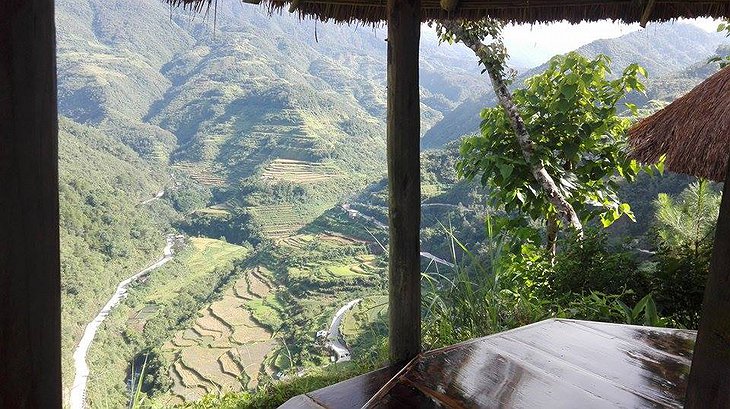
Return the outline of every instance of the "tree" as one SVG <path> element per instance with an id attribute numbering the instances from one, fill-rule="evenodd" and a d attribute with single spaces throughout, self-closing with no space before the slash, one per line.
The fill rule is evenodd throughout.
<path id="1" fill-rule="evenodd" d="M 677 201 L 665 193 L 660 193 L 654 203 L 656 210 L 656 221 L 655 230 L 660 246 L 672 249 L 678 249 L 684 246 L 695 252 L 704 245 L 711 245 L 719 213 L 721 194 L 712 188 L 708 180 L 700 179 L 683 191 Z"/>
<path id="2" fill-rule="evenodd" d="M 656 264 L 651 275 L 653 291 L 662 313 L 672 319 L 676 324 L 690 328 L 698 327 L 705 286 L 709 272 L 716 226 L 720 209 L 721 193 L 711 187 L 709 181 L 701 180 L 692 184 L 683 191 L 676 200 L 665 194 L 660 194 L 654 203 L 656 210 L 654 231 L 657 242 Z"/>
<path id="3" fill-rule="evenodd" d="M 582 226 L 575 211 L 559 189 L 551 176 L 547 171 L 542 160 L 534 155 L 535 147 L 524 121 L 519 112 L 507 87 L 508 83 L 505 74 L 505 63 L 507 56 L 507 52 L 502 40 L 501 32 L 504 24 L 500 21 L 493 19 L 486 19 L 476 22 L 455 21 L 439 23 L 437 27 L 437 32 L 443 41 L 453 42 L 458 41 L 462 42 L 473 50 L 489 76 L 494 90 L 499 102 L 503 109 L 504 116 L 508 121 L 524 162 L 528 168 L 534 180 L 538 182 L 542 190 L 541 196 L 549 201 L 555 214 L 567 225 L 572 227 L 578 232 L 578 236 L 582 238 Z M 494 41 L 487 45 L 481 41 L 486 37 L 491 37 Z M 554 255 L 554 246 L 551 251 Z"/>
<path id="4" fill-rule="evenodd" d="M 721 69 L 726 67 L 730 65 L 730 55 L 719 55 L 710 59 L 709 62 L 710 63 L 718 62 Z M 721 33 L 725 33 L 726 37 L 730 37 L 730 19 L 725 19 L 717 26 L 717 32 Z"/>
<path id="5" fill-rule="evenodd" d="M 464 138 L 461 147 L 461 159 L 457 165 L 459 175 L 470 180 L 479 177 L 483 185 L 491 186 L 490 197 L 495 204 L 502 206 L 509 213 L 547 222 L 547 249 L 554 255 L 558 228 L 569 226 L 579 230 L 582 225 L 598 216 L 605 227 L 624 215 L 634 219 L 630 206 L 620 201 L 617 194 L 620 177 L 632 181 L 642 168 L 637 162 L 628 158 L 625 133 L 631 123 L 629 119 L 618 115 L 617 104 L 630 91 L 644 92 L 644 87 L 639 78 L 646 75 L 646 70 L 635 64 L 628 66 L 617 79 L 610 79 L 610 59 L 603 55 L 590 60 L 574 52 L 553 58 L 545 72 L 526 80 L 526 88 L 515 91 L 511 98 L 512 108 L 490 108 L 483 111 L 480 135 Z M 553 178 L 558 195 L 565 200 L 567 206 L 556 199 L 556 194 L 536 174 L 536 168 Z M 566 208 L 573 210 L 577 223 L 566 217 Z M 506 83 L 502 81 L 498 95 L 507 93 Z M 529 149 L 525 150 L 524 135 L 529 138 Z M 635 112 L 636 106 L 625 104 L 630 111 Z M 520 118 L 523 128 L 516 126 L 516 118 Z M 661 171 L 663 166 L 661 162 L 655 167 Z"/>

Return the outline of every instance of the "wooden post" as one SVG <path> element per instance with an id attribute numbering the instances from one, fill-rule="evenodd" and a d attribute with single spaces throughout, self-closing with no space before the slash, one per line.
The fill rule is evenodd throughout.
<path id="1" fill-rule="evenodd" d="M 685 408 L 730 408 L 730 160 L 724 185 L 719 217 L 716 229 L 709 275 L 704 294 L 700 323 L 689 376 Z"/>
<path id="2" fill-rule="evenodd" d="M 419 353 L 421 344 L 420 243 L 420 113 L 419 78 L 420 0 L 387 0 L 388 18 L 387 99 L 387 152 L 389 199 L 389 335 L 390 359 L 392 363 L 404 363 Z"/>
<path id="3" fill-rule="evenodd" d="M 1 0 L 0 5 L 0 408 L 62 408 L 60 355 L 61 351 L 59 234 L 56 81 L 54 0 Z"/>

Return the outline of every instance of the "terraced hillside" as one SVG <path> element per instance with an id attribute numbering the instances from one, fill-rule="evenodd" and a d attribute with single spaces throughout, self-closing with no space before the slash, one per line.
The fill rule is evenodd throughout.
<path id="1" fill-rule="evenodd" d="M 173 382 L 168 397 L 160 399 L 168 404 L 199 399 L 206 393 L 219 393 L 246 390 L 257 386 L 260 373 L 265 373 L 263 364 L 267 356 L 278 346 L 278 342 L 272 338 L 272 330 L 256 320 L 254 313 L 255 301 L 267 300 L 274 290 L 265 268 L 258 267 L 246 271 L 244 276 L 223 292 L 222 298 L 199 311 L 198 316 L 190 327 L 177 332 L 171 340 L 165 343 L 162 350 L 171 364 L 168 372 Z"/>
<path id="2" fill-rule="evenodd" d="M 345 175 L 333 165 L 319 162 L 314 162 L 280 159 L 276 159 L 264 167 L 262 178 L 266 180 L 281 181 L 302 184 L 320 182 L 343 176 Z"/>
<path id="3" fill-rule="evenodd" d="M 218 299 L 202 307 L 188 326 L 175 332 L 161 348 L 164 359 L 169 364 L 165 375 L 171 380 L 170 390 L 154 400 L 160 404 L 169 405 L 197 400 L 207 393 L 215 394 L 255 389 L 260 382 L 267 382 L 292 368 L 306 368 L 328 363 L 330 352 L 314 341 L 314 334 L 328 325 L 337 309 L 357 292 L 365 294 L 381 292 L 385 264 L 382 257 L 369 251 L 370 242 L 343 232 L 321 231 L 316 233 L 286 235 L 272 243 L 268 250 L 259 250 L 252 260 L 257 264 L 247 268 L 241 276 L 226 288 Z M 375 320 L 382 320 L 382 304 L 368 314 L 359 314 L 357 324 L 349 329 L 347 336 L 354 341 Z M 150 314 L 144 308 L 137 315 Z"/>

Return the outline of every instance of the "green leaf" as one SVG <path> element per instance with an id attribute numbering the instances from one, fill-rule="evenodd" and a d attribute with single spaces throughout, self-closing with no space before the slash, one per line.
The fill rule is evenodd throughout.
<path id="1" fill-rule="evenodd" d="M 638 302 L 634 307 L 632 311 L 632 317 L 635 319 L 639 317 L 641 312 L 645 309 L 647 303 L 650 297 L 651 296 L 647 295 Z"/>
<path id="2" fill-rule="evenodd" d="M 519 201 L 524 205 L 526 202 L 526 200 L 524 195 L 520 190 L 516 191 L 516 196 Z"/>
<path id="3" fill-rule="evenodd" d="M 500 163 L 499 168 L 500 173 L 504 179 L 507 179 L 512 173 L 514 169 L 513 165 L 507 164 L 501 164 Z"/>
<path id="4" fill-rule="evenodd" d="M 574 83 L 570 84 L 566 84 L 562 87 L 560 91 L 562 95 L 569 99 L 572 99 L 575 95 L 577 91 L 578 87 L 578 85 Z"/>
<path id="5" fill-rule="evenodd" d="M 651 325 L 657 325 L 659 321 L 659 317 L 657 311 L 655 303 L 651 295 L 646 295 L 647 300 L 645 310 L 645 315 L 646 321 L 645 319 L 646 324 Z"/>
<path id="6" fill-rule="evenodd" d="M 638 111 L 638 109 L 636 105 L 632 103 L 627 103 L 625 104 L 628 109 L 629 109 L 632 114 L 632 115 L 636 116 Z"/>

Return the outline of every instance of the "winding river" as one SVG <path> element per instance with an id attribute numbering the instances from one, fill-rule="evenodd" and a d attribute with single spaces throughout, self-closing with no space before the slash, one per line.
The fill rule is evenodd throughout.
<path id="1" fill-rule="evenodd" d="M 69 401 L 70 409 L 83 409 L 85 406 L 85 400 L 86 388 L 89 375 L 89 369 L 86 359 L 88 351 L 98 329 L 101 324 L 109 314 L 121 301 L 126 295 L 129 285 L 137 280 L 142 276 L 162 266 L 171 260 L 173 256 L 172 248 L 175 241 L 174 236 L 168 235 L 166 241 L 166 245 L 164 249 L 162 258 L 153 264 L 119 283 L 115 292 L 93 320 L 86 326 L 81 339 L 73 355 L 75 374 L 74 381 L 70 393 Z"/>

